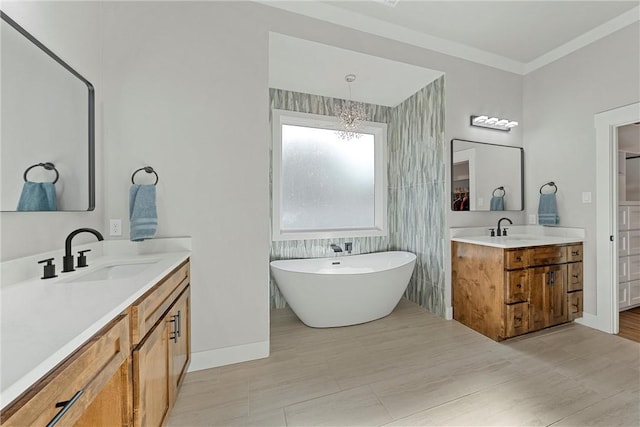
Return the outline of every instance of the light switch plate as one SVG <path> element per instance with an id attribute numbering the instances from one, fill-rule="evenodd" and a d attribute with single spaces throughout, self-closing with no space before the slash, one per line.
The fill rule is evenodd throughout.
<path id="1" fill-rule="evenodd" d="M 592 203 L 592 193 L 590 192 L 583 192 L 582 195 L 582 203 Z"/>

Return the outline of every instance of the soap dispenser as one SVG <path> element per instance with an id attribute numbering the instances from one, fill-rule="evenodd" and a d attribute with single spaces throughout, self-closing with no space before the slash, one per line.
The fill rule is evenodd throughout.
<path id="1" fill-rule="evenodd" d="M 53 264 L 53 262 L 54 258 L 51 258 L 39 261 L 38 262 L 39 264 L 44 263 L 46 263 L 45 267 L 44 265 L 43 275 L 40 279 L 48 279 L 57 277 L 55 269 L 55 264 Z"/>

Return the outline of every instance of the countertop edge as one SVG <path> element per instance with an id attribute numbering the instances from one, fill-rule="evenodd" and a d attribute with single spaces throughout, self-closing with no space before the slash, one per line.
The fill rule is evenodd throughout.
<path id="1" fill-rule="evenodd" d="M 176 252 L 176 257 L 173 262 L 145 284 L 141 286 L 127 298 L 106 314 L 85 329 L 81 334 L 77 335 L 49 357 L 43 361 L 26 374 L 0 392 L 0 408 L 4 409 L 33 385 L 58 365 L 90 339 L 94 335 L 121 313 L 174 269 L 191 256 L 191 252 Z"/>

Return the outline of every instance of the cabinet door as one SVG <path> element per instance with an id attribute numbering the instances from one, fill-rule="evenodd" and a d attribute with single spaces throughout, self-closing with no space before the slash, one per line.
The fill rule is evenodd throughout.
<path id="1" fill-rule="evenodd" d="M 190 287 L 187 287 L 170 311 L 168 315 L 169 326 L 170 330 L 169 335 L 169 382 L 170 404 L 172 407 L 175 402 L 180 384 L 186 372 L 190 359 Z"/>
<path id="2" fill-rule="evenodd" d="M 529 330 L 533 331 L 568 321 L 567 300 L 567 266 L 563 264 L 531 269 L 529 274 L 530 280 L 529 323 Z"/>
<path id="3" fill-rule="evenodd" d="M 640 230 L 633 230 L 628 232 L 627 231 L 628 238 L 627 255 L 633 255 L 640 254 Z M 623 255 L 620 252 L 619 255 Z"/>
<path id="4" fill-rule="evenodd" d="M 134 398 L 134 426 L 156 427 L 162 425 L 169 408 L 168 369 L 168 329 L 167 324 L 163 318 L 133 352 L 133 362 L 134 382 L 133 386 Z"/>
<path id="5" fill-rule="evenodd" d="M 567 298 L 567 265 L 562 265 L 549 266 L 548 281 L 545 293 L 546 300 L 546 313 L 547 317 L 546 326 L 550 326 L 560 324 L 568 321 Z"/>
<path id="6" fill-rule="evenodd" d="M 628 216 L 628 228 L 632 230 L 635 229 L 640 229 L 640 206 L 638 205 L 633 205 L 631 206 L 627 206 Z"/>
<path id="7" fill-rule="evenodd" d="M 634 306 L 640 304 L 640 280 L 636 280 L 628 283 L 629 295 L 628 302 L 629 300 L 629 305 Z"/>
<path id="8" fill-rule="evenodd" d="M 625 206 L 620 206 L 618 210 L 618 226 L 619 230 L 628 230 L 629 228 L 629 212 L 627 207 Z"/>
<path id="9" fill-rule="evenodd" d="M 548 277 L 548 267 L 539 267 L 529 270 L 529 286 L 530 290 L 529 307 L 529 331 L 534 331 L 542 329 L 546 326 L 545 309 L 545 299 L 544 294 L 547 287 Z"/>
<path id="10" fill-rule="evenodd" d="M 620 283 L 618 289 L 618 301 L 619 309 L 623 309 L 627 307 L 629 307 L 630 303 L 629 292 L 630 288 L 629 287 L 630 283 L 626 282 L 627 283 Z"/>

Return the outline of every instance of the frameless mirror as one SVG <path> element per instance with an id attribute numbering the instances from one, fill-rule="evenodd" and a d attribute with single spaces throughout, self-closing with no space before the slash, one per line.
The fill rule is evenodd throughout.
<path id="1" fill-rule="evenodd" d="M 93 210 L 95 205 L 94 140 L 94 94 L 93 85 L 3 12 L 0 12 L 0 53 L 1 79 L 0 86 L 2 105 L 0 119 L 1 123 L 0 148 L 1 152 L 0 187 L 0 211 L 76 211 Z"/>
<path id="2" fill-rule="evenodd" d="M 505 210 L 516 211 L 523 210 L 524 205 L 523 154 L 522 148 L 456 139 L 452 139 L 451 144 L 451 188 L 452 194 L 451 209 L 455 211 L 476 211 Z"/>

